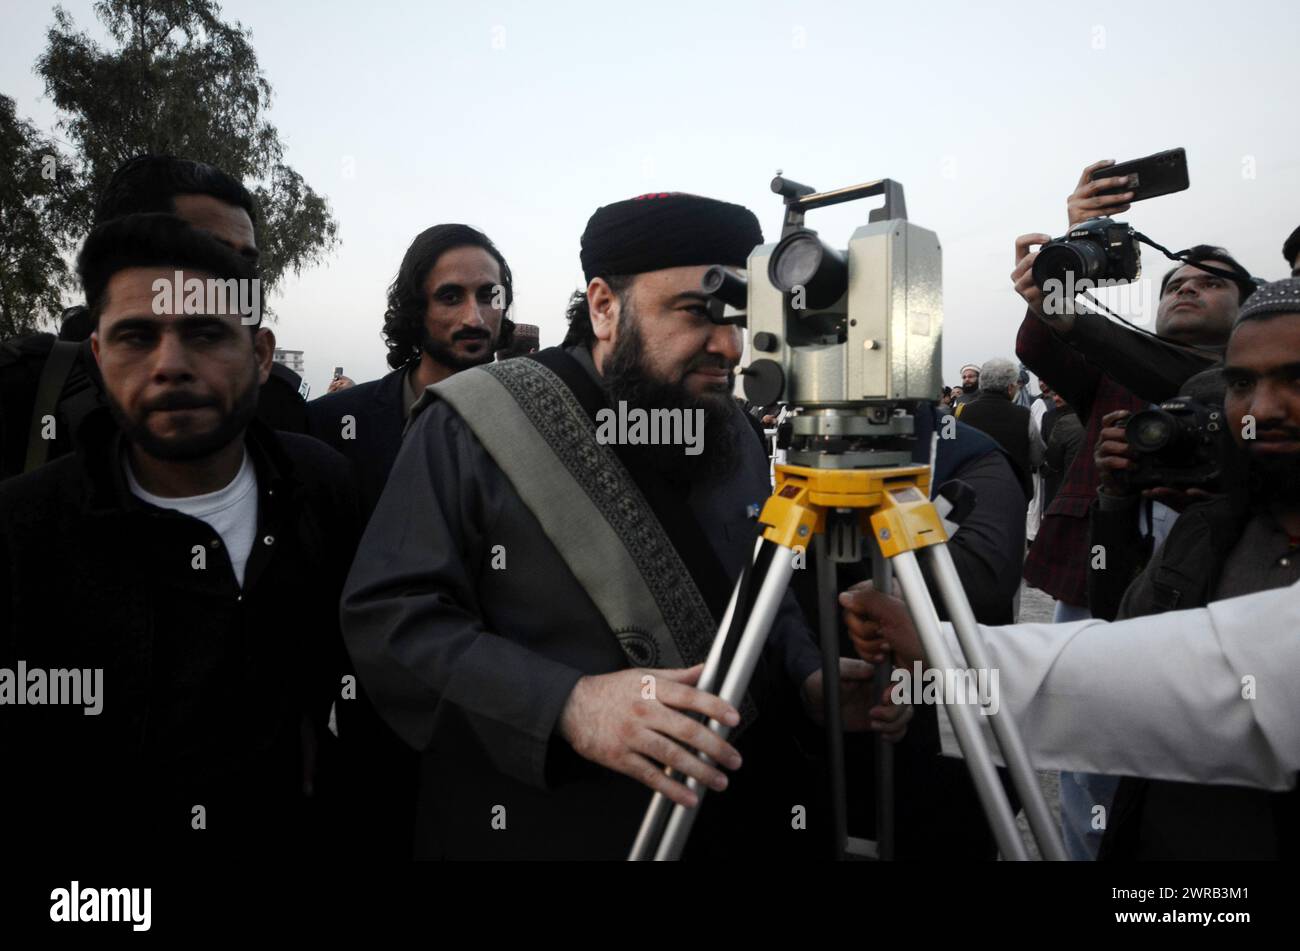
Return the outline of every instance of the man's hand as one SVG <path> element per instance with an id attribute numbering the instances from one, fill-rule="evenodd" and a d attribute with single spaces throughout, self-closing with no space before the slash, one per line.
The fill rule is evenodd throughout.
<path id="1" fill-rule="evenodd" d="M 353 380 L 345 376 L 340 376 L 331 380 L 326 393 L 334 393 L 346 389 L 355 385 Z"/>
<path id="2" fill-rule="evenodd" d="M 1127 441 L 1123 420 L 1130 414 L 1125 410 L 1117 410 L 1103 416 L 1103 425 L 1094 454 L 1094 460 L 1100 476 L 1100 492 L 1114 496 L 1129 496 L 1136 493 L 1118 473 L 1134 469 L 1136 453 Z M 1142 490 L 1141 496 L 1161 503 L 1181 513 L 1188 505 L 1216 497 L 1214 493 L 1194 487 L 1182 488 L 1155 487 Z"/>
<path id="3" fill-rule="evenodd" d="M 885 687 L 879 704 L 871 708 L 869 715 L 871 719 L 870 729 L 881 734 L 884 739 L 894 743 L 901 741 L 905 736 L 914 712 L 912 704 L 894 704 L 892 699 L 893 683 Z"/>
<path id="4" fill-rule="evenodd" d="M 1116 164 L 1112 158 L 1095 162 L 1084 169 L 1074 190 L 1067 199 L 1068 222 L 1070 228 L 1089 218 L 1115 215 L 1128 210 L 1135 193 L 1131 191 L 1108 195 L 1098 193 L 1113 188 L 1136 185 L 1136 175 L 1101 178 L 1090 182 L 1089 177 L 1094 171 Z"/>
<path id="5" fill-rule="evenodd" d="M 854 648 L 865 661 L 872 663 L 883 663 L 887 652 L 892 650 L 899 665 L 910 667 L 914 662 L 924 660 L 920 641 L 905 604 L 900 599 L 878 592 L 868 580 L 857 584 L 839 595 L 839 601 L 844 610 L 844 619 Z"/>
<path id="6" fill-rule="evenodd" d="M 875 731 L 892 742 L 899 742 L 906 733 L 912 714 L 910 705 L 894 705 L 890 699 L 892 685 L 886 687 L 880 704 L 872 706 L 874 666 L 862 660 L 840 657 L 840 702 L 843 728 L 847 732 Z M 823 672 L 819 669 L 808 676 L 801 689 L 806 712 L 817 724 L 824 724 L 825 698 L 823 688 Z"/>
<path id="7" fill-rule="evenodd" d="M 742 764 L 738 752 L 705 725 L 685 714 L 699 713 L 732 727 L 739 723 L 739 714 L 732 706 L 713 695 L 693 687 L 703 669 L 703 664 L 687 669 L 632 669 L 579 678 L 560 717 L 559 734 L 584 758 L 630 777 L 690 809 L 698 804 L 698 797 L 683 783 L 669 778 L 663 767 L 669 767 L 718 791 L 726 789 L 727 776 L 698 758 L 697 750 L 733 771 Z"/>
<path id="8" fill-rule="evenodd" d="M 1054 321 L 1056 315 L 1049 317 L 1045 315 L 1043 293 L 1034 282 L 1032 272 L 1033 263 L 1039 252 L 1029 250 L 1033 246 L 1040 246 L 1051 240 L 1051 236 L 1040 233 L 1032 233 L 1019 236 L 1015 241 L 1016 266 L 1010 276 L 1016 291 L 1024 300 L 1038 317 Z"/>
<path id="9" fill-rule="evenodd" d="M 1089 176 L 1093 171 L 1115 164 L 1113 160 L 1107 159 L 1094 163 L 1083 170 L 1075 189 L 1067 199 L 1067 213 L 1070 228 L 1091 217 L 1116 215 L 1129 209 L 1134 193 L 1130 191 L 1112 195 L 1098 194 L 1107 189 L 1135 184 L 1134 176 L 1109 177 L 1090 182 Z M 1016 290 L 1036 315 L 1049 321 L 1058 329 L 1068 332 L 1072 328 L 1075 304 L 1072 298 L 1045 303 L 1043 292 L 1033 283 L 1032 266 L 1038 252 L 1030 252 L 1031 246 L 1040 246 L 1052 240 L 1051 236 L 1039 233 L 1022 235 L 1016 239 L 1016 265 L 1011 277 Z"/>
<path id="10" fill-rule="evenodd" d="M 1123 422 L 1129 415 L 1128 410 L 1117 410 L 1107 413 L 1103 418 L 1103 427 L 1094 451 L 1094 461 L 1100 477 L 1099 491 L 1110 496 L 1126 496 L 1134 493 L 1120 473 L 1135 468 L 1136 453 L 1128 443 Z"/>
<path id="11" fill-rule="evenodd" d="M 1217 494 L 1199 488 L 1191 487 L 1183 489 L 1164 487 L 1156 487 L 1143 490 L 1143 497 L 1159 502 L 1180 513 L 1186 508 L 1192 504 L 1210 499 L 1216 498 Z"/>

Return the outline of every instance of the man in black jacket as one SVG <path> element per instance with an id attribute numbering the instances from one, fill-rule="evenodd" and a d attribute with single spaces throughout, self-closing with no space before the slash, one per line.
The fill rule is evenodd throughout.
<path id="1" fill-rule="evenodd" d="M 1041 445 L 1033 436 L 1029 410 L 1013 402 L 1015 389 L 1019 374 L 1018 366 L 1008 360 L 996 358 L 988 361 L 980 368 L 978 397 L 960 408 L 956 415 L 962 422 L 986 433 L 1004 450 L 1012 464 L 1027 500 L 1033 497 L 1032 469 L 1041 463 Z"/>
<path id="2" fill-rule="evenodd" d="M 506 314 L 514 295 L 510 266 L 487 236 L 464 224 L 441 224 L 425 230 L 412 242 L 389 289 L 384 329 L 392 371 L 383 378 L 332 392 L 307 404 L 308 432 L 343 454 L 351 462 L 359 491 L 364 526 L 380 497 L 401 444 L 410 409 L 426 388 L 466 368 L 492 362 L 495 350 L 511 343 L 513 326 Z M 352 846 L 389 858 L 410 858 L 414 828 L 419 758 L 377 715 L 364 689 L 336 709 L 349 836 Z"/>
<path id="3" fill-rule="evenodd" d="M 31 836 L 41 849 L 163 851 L 186 856 L 259 852 L 287 858 L 334 845 L 313 823 L 314 758 L 344 661 L 335 607 L 357 535 L 356 500 L 345 460 L 310 437 L 274 433 L 255 419 L 259 386 L 269 375 L 273 340 L 246 308 L 252 265 L 173 215 L 121 217 L 92 231 L 78 266 L 96 332 L 91 339 L 108 405 L 87 419 L 77 452 L 0 485 L 0 679 L 13 689 L 0 695 L 0 745 L 12 774 L 4 785 L 11 836 Z M 183 287 L 184 313 L 172 306 Z"/>
<path id="4" fill-rule="evenodd" d="M 1243 476 L 1226 496 L 1189 507 L 1175 523 L 1167 539 L 1125 595 L 1119 610 L 1120 619 L 1203 605 L 1209 602 L 1289 585 L 1300 579 L 1300 278 L 1263 286 L 1243 307 L 1225 353 L 1225 419 L 1244 466 Z M 1300 793 L 1277 794 L 1226 786 L 1125 779 L 1117 792 L 1100 857 L 1123 859 L 1243 859 L 1294 858 L 1300 854 Z M 1243 697 L 1254 687 L 1243 682 Z"/>
<path id="5" fill-rule="evenodd" d="M 1041 440 L 1044 446 L 1042 472 L 1043 507 L 1049 506 L 1083 441 L 1084 431 L 1078 415 L 1059 394 L 1053 393 L 1048 398 L 1053 405 L 1043 416 L 1041 422 Z"/>
<path id="6" fill-rule="evenodd" d="M 393 371 L 382 378 L 325 395 L 308 403 L 309 432 L 338 450 L 353 463 L 360 491 L 364 516 L 368 518 L 382 492 L 401 443 L 410 408 L 427 387 L 464 369 L 492 362 L 496 350 L 511 345 L 513 325 L 506 314 L 513 299 L 512 274 L 504 258 L 486 235 L 463 224 L 440 224 L 423 231 L 410 245 L 390 289 L 383 330 Z"/>
<path id="7" fill-rule="evenodd" d="M 78 308 L 68 309 L 57 339 L 49 333 L 34 333 L 5 342 L 0 354 L 0 478 L 7 478 L 75 450 L 77 430 L 92 410 L 104 405 L 102 382 L 88 343 L 91 330 Z M 173 213 L 222 243 L 256 268 L 259 258 L 256 233 L 257 211 L 253 197 L 241 183 L 212 165 L 172 156 L 144 154 L 130 159 L 115 170 L 97 201 L 93 221 L 94 226 L 133 213 Z M 294 432 L 305 432 L 304 400 L 297 391 L 299 380 L 290 385 L 273 375 L 260 389 L 258 418 L 274 428 Z M 52 417 L 37 438 L 31 438 L 33 416 L 41 418 Z M 273 331 L 263 328 L 270 338 L 275 347 Z"/>
<path id="8" fill-rule="evenodd" d="M 627 855 L 654 789 L 689 808 L 700 798 L 661 769 L 666 764 L 725 794 L 707 799 L 690 846 L 726 857 L 807 848 L 802 830 L 790 837 L 788 783 L 789 723 L 821 703 L 821 660 L 792 596 L 782 600 L 741 710 L 693 686 L 741 572 L 753 555 L 757 512 L 770 493 L 769 463 L 730 390 L 742 340 L 735 326 L 715 322 L 699 284 L 709 265 L 742 266 L 763 235 L 753 214 L 739 206 L 691 195 L 657 193 L 606 205 L 591 216 L 581 242 L 586 287 L 572 299 L 565 346 L 460 373 L 427 392 L 366 532 L 346 588 L 342 611 L 349 652 L 387 721 L 423 755 L 419 853 L 450 858 L 619 858 Z M 649 445 L 607 430 L 614 410 L 639 414 L 653 407 L 698 420 L 698 453 L 672 438 Z M 906 710 L 873 700 L 859 676 L 844 693 L 846 727 L 892 731 Z M 740 752 L 681 711 L 699 712 L 735 727 Z M 712 764 L 734 771 L 752 751 L 735 783 Z"/>

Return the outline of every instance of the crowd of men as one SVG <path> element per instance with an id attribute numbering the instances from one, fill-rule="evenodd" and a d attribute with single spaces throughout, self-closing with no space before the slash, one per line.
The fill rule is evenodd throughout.
<path id="1" fill-rule="evenodd" d="M 212 165 L 145 155 L 118 168 L 100 200 L 77 264 L 86 304 L 68 311 L 59 332 L 4 343 L 0 359 L 0 701 L 0 745 L 12 767 L 2 797 L 22 842 L 198 855 L 366 855 L 393 858 L 624 858 L 653 791 L 694 807 L 687 777 L 709 788 L 687 857 L 825 856 L 830 828 L 815 569 L 795 573 L 744 701 L 735 707 L 696 686 L 705 656 L 755 544 L 758 512 L 771 492 L 769 446 L 757 421 L 732 394 L 745 338 L 700 289 L 710 266 L 742 268 L 763 233 L 749 209 L 700 196 L 661 192 L 598 207 L 578 241 L 585 284 L 570 299 L 563 344 L 544 349 L 510 317 L 515 285 L 507 258 L 486 234 L 464 224 L 437 224 L 416 235 L 398 266 L 380 322 L 391 373 L 367 383 L 336 377 L 327 394 L 304 404 L 295 375 L 274 363 L 275 335 L 239 289 L 258 279 L 258 209 L 244 186 Z M 1022 637 L 1056 645 L 1020 676 L 1030 749 L 1062 770 L 1062 827 L 1072 858 L 1292 858 L 1300 847 L 1295 687 L 1270 680 L 1284 656 L 1237 676 L 1266 640 L 1233 653 L 1221 614 L 1192 613 L 1191 630 L 1217 632 L 1175 676 L 1143 643 L 1143 622 L 1102 626 L 1294 585 L 1300 578 L 1300 278 L 1262 284 L 1220 246 L 1200 243 L 1163 279 L 1155 335 L 1142 334 L 1092 312 L 1047 313 L 1030 273 L 1042 233 L 1018 238 L 1012 283 L 1027 305 L 1016 356 L 969 366 L 936 403 L 933 490 L 961 482 L 968 500 L 949 546 L 976 617 L 997 645 L 1014 642 L 1021 578 L 1055 599 L 1057 626 Z M 873 835 L 873 737 L 892 742 L 897 766 L 897 857 L 997 855 L 963 762 L 950 757 L 936 707 L 901 703 L 873 686 L 874 666 L 917 653 L 904 611 L 870 584 L 870 564 L 835 564 L 843 611 L 839 681 L 855 835 Z M 1133 487 L 1138 461 L 1124 419 L 1182 393 L 1216 408 L 1222 461 L 1214 481 Z M 703 447 L 597 439 L 597 420 L 613 407 L 700 414 Z M 1127 703 L 1112 678 L 1071 646 L 1106 641 L 1107 663 L 1166 682 L 1161 702 Z M 1125 209 L 1122 177 L 1088 182 L 1089 167 L 1068 202 L 1070 223 Z M 1214 676 L 1241 692 L 1199 736 L 1191 686 Z M 1096 734 L 1061 743 L 1056 721 L 1099 724 Z M 1300 228 L 1283 251 L 1300 275 Z"/>

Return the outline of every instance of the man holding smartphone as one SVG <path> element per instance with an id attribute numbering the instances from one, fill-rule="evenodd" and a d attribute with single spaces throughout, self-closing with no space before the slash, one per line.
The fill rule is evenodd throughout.
<path id="1" fill-rule="evenodd" d="M 1300 278 L 1264 285 L 1242 309 L 1226 350 L 1224 413 L 1235 469 L 1227 491 L 1188 508 L 1123 599 L 1118 619 L 1144 618 L 1123 638 L 1099 625 L 1042 632 L 992 629 L 989 647 L 1007 684 L 1033 685 L 1039 717 L 1018 701 L 1008 703 L 1027 727 L 1026 744 L 1064 767 L 1101 769 L 1124 777 L 1106 818 L 1102 858 L 1121 860 L 1266 860 L 1295 858 L 1300 852 L 1300 793 L 1294 789 L 1295 741 L 1281 738 L 1295 722 L 1294 709 L 1270 724 L 1259 701 L 1266 690 L 1294 702 L 1300 695 L 1286 685 L 1295 667 L 1286 662 L 1296 640 L 1284 608 L 1293 606 L 1300 577 Z M 865 661 L 875 662 L 883 639 L 909 655 L 906 618 L 882 595 L 860 590 L 842 598 L 852 635 Z M 1108 473 L 1133 467 L 1121 429 L 1110 427 L 1097 454 Z M 1209 606 L 1209 614 L 1169 626 L 1159 616 L 1166 611 Z M 1260 611 L 1245 597 L 1279 589 L 1291 592 Z M 1023 659 L 1038 654 L 1041 661 L 1010 675 Z M 1292 760 L 1279 775 L 1277 753 Z M 1016 643 L 1017 660 L 999 649 Z M 1146 738 L 1158 733 L 1164 741 L 1146 745 Z M 1093 773 L 1062 773 L 1064 777 L 1091 777 Z"/>
<path id="2" fill-rule="evenodd" d="M 1132 413 L 1177 394 L 1184 381 L 1218 363 L 1240 304 L 1255 289 L 1248 272 L 1221 248 L 1198 244 L 1188 256 L 1191 261 L 1167 273 L 1162 284 L 1154 336 L 1131 330 L 1096 313 L 1047 313 L 1043 292 L 1035 283 L 1031 269 L 1039 252 L 1030 249 L 1052 239 L 1044 233 L 1019 236 L 1012 282 L 1029 307 L 1017 338 L 1017 356 L 1039 377 L 1049 379 L 1085 425 L 1084 446 L 1097 444 L 1105 420 L 1121 412 Z M 1055 621 L 1077 620 L 1092 616 L 1088 599 L 1090 518 L 1099 485 L 1099 474 L 1091 452 L 1077 453 L 1043 519 L 1023 570 L 1026 581 L 1056 599 Z M 1067 848 L 1074 859 L 1092 858 L 1100 844 L 1101 832 L 1091 826 L 1096 805 L 1108 806 L 1116 784 L 1110 778 L 1062 774 L 1062 822 Z M 1089 218 L 1121 214 L 1138 196 L 1131 176 L 1093 177 L 1114 162 L 1104 159 L 1085 168 L 1067 202 L 1070 228 Z M 1152 506 L 1144 529 L 1158 546 L 1176 514 L 1163 506 Z M 1196 266 L 1202 262 L 1235 275 L 1232 281 Z"/>

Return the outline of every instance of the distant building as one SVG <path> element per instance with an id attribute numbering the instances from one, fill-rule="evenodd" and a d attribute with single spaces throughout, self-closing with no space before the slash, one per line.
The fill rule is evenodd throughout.
<path id="1" fill-rule="evenodd" d="M 274 362 L 279 363 L 292 370 L 300 376 L 304 376 L 304 350 L 275 349 L 273 358 Z"/>

